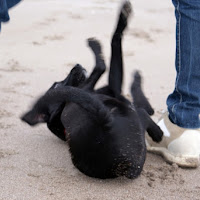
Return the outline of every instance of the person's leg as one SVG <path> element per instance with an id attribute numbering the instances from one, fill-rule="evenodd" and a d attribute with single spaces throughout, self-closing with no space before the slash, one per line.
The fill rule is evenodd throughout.
<path id="1" fill-rule="evenodd" d="M 169 113 L 169 117 L 171 121 L 181 127 L 186 128 L 200 128 L 200 36 L 200 1 L 188 0 L 173 0 L 176 10 L 176 18 L 177 22 L 176 29 L 176 67 L 177 75 L 174 93 L 170 94 L 167 100 L 167 104 Z"/>
<path id="2" fill-rule="evenodd" d="M 196 167 L 199 165 L 200 145 L 200 72 L 200 58 L 199 54 L 200 50 L 200 1 L 190 0 L 172 0 L 175 7 L 175 13 L 177 22 L 176 27 L 176 68 L 177 74 L 174 92 L 170 94 L 167 100 L 168 111 L 161 119 L 158 123 L 165 135 L 159 145 L 155 143 L 146 135 L 147 148 L 149 151 L 163 155 L 166 161 L 177 164 L 184 167 Z"/>
<path id="3" fill-rule="evenodd" d="M 1 22 L 5 22 L 9 20 L 8 9 L 7 5 L 7 1 L 5 0 L 0 0 L 0 29 L 1 27 Z"/>
<path id="4" fill-rule="evenodd" d="M 9 9 L 14 6 L 22 0 L 0 0 L 0 33 L 1 31 L 1 22 L 5 22 L 9 21 L 10 17 L 9 19 L 8 9 Z"/>

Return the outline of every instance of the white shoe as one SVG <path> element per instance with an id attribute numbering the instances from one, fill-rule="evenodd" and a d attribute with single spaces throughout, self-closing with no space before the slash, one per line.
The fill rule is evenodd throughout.
<path id="1" fill-rule="evenodd" d="M 169 120 L 168 113 L 165 113 L 162 118 L 158 123 L 164 134 L 161 142 L 159 143 L 154 142 L 146 133 L 146 140 L 147 150 L 150 152 L 156 153 L 162 155 L 167 162 L 171 163 L 175 163 L 180 166 L 183 167 L 197 167 L 199 166 L 200 158 L 200 129 L 188 129 L 182 128 L 174 124 Z"/>

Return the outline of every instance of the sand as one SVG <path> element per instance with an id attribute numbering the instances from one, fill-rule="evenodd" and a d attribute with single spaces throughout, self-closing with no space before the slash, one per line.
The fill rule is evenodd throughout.
<path id="1" fill-rule="evenodd" d="M 200 168 L 194 169 L 183 169 L 174 164 L 168 164 L 159 156 L 148 153 L 142 174 L 136 180 L 130 180 L 123 178 L 119 178 L 112 180 L 100 180 L 87 177 L 78 171 L 72 164 L 66 143 L 57 138 L 43 125 L 32 128 L 20 121 L 19 116 L 28 109 L 38 96 L 44 92 L 54 81 L 63 79 L 75 63 L 80 63 L 90 72 L 94 65 L 94 60 L 91 52 L 86 43 L 87 37 L 95 37 L 101 40 L 107 64 L 109 64 L 110 52 L 110 40 L 116 22 L 117 12 L 121 0 L 90 0 L 84 1 L 78 0 L 74 1 L 66 0 L 25 0 L 10 11 L 11 21 L 7 24 L 3 24 L 0 36 L 0 169 L 0 200 L 122 200 L 171 200 L 175 199 L 194 200 L 200 199 Z M 154 120 L 157 121 L 166 106 L 165 102 L 168 94 L 173 90 L 175 75 L 174 65 L 175 45 L 175 23 L 174 12 L 171 1 L 150 0 L 134 0 L 134 16 L 131 20 L 123 41 L 125 70 L 123 91 L 125 95 L 130 94 L 129 89 L 134 69 L 140 70 L 144 78 L 143 84 L 144 90 L 155 110 Z M 98 87 L 107 82 L 107 72 L 98 83 Z"/>

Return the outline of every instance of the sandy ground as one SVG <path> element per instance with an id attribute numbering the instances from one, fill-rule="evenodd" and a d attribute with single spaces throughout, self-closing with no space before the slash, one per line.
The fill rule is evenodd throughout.
<path id="1" fill-rule="evenodd" d="M 110 38 L 116 22 L 117 11 L 121 0 L 89 0 L 85 1 L 77 0 L 73 1 L 67 0 L 26 0 L 10 11 L 11 21 L 7 24 L 3 24 L 0 36 L 0 168 L 0 200 L 93 200 L 143 200 L 164 199 L 171 200 L 175 199 L 194 200 L 200 199 L 200 169 L 184 169 L 165 163 L 159 155 L 148 154 L 144 168 L 140 177 L 134 180 L 128 180 L 124 178 L 119 178 L 112 180 L 100 180 L 87 177 L 81 173 L 72 165 L 67 145 L 50 133 L 43 124 L 32 129 L 19 120 L 19 116 L 29 108 L 34 100 L 48 88 L 54 81 L 63 79 L 75 63 L 80 63 L 90 72 L 94 64 L 92 54 L 86 44 L 86 39 L 94 36 L 101 40 L 107 64 L 109 63 L 110 51 Z M 138 68 L 144 76 L 144 90 L 156 112 L 154 117 L 156 121 L 165 107 L 166 96 L 173 90 L 175 74 L 174 66 L 175 38 L 175 25 L 174 12 L 171 1 L 150 0 L 134 0 L 134 6 L 135 13 L 130 22 L 129 27 L 125 34 L 123 46 L 124 50 L 125 75 L 124 88 L 124 94 L 129 94 L 129 88 L 133 71 Z M 107 72 L 97 84 L 103 85 L 107 79 Z"/>

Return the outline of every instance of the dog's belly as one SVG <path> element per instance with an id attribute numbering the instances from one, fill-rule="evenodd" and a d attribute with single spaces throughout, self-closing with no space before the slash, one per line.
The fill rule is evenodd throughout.
<path id="1" fill-rule="evenodd" d="M 89 115 L 87 112 L 75 104 L 70 104 L 70 106 L 65 108 L 62 114 L 62 121 L 67 131 L 69 138 L 68 142 L 69 144 L 72 159 L 73 163 L 80 171 L 89 176 L 99 178 L 111 178 L 119 176 L 124 175 L 128 177 L 135 177 L 139 174 L 142 169 L 144 163 L 146 150 L 142 133 L 139 125 L 138 124 L 137 120 L 133 123 L 131 118 L 125 118 L 121 116 L 115 117 L 111 130 L 107 132 L 100 127 Z"/>

